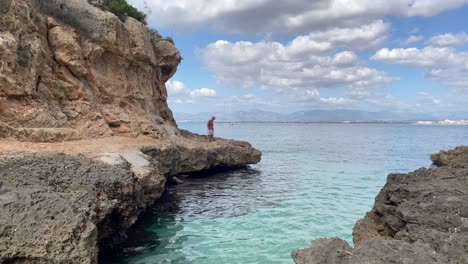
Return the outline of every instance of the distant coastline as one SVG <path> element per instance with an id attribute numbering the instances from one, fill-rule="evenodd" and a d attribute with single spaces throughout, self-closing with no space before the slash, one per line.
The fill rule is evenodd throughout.
<path id="1" fill-rule="evenodd" d="M 468 125 L 468 120 L 443 120 L 441 121 L 310 121 L 312 122 L 306 121 L 217 121 L 218 124 L 256 124 L 254 123 L 263 124 L 394 124 L 417 125 Z M 177 120 L 177 123 L 206 123 L 206 121 L 200 120 Z"/>
<path id="2" fill-rule="evenodd" d="M 445 119 L 447 120 L 435 121 L 417 121 L 416 124 L 421 125 L 468 125 L 468 120 L 453 120 Z"/>
<path id="3" fill-rule="evenodd" d="M 174 113 L 175 120 L 181 123 L 194 122 L 206 122 L 208 117 L 215 115 L 217 117 L 216 122 L 251 123 L 336 123 L 340 124 L 347 123 L 354 124 L 358 123 L 369 124 L 431 124 L 436 123 L 442 125 L 465 124 L 457 121 L 453 122 L 450 120 L 468 120 L 468 113 L 464 112 L 454 113 L 439 112 L 435 113 L 412 113 L 376 112 L 340 109 L 342 110 L 316 110 L 302 111 L 290 113 L 283 113 L 255 110 L 228 112 L 211 112 L 189 113 Z"/>

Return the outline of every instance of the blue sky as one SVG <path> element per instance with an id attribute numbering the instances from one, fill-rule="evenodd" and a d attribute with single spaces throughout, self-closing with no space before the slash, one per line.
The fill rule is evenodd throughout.
<path id="1" fill-rule="evenodd" d="M 172 37 L 183 58 L 176 74 L 166 84 L 169 95 L 168 103 L 173 111 L 189 113 L 247 110 L 261 110 L 285 113 L 313 109 L 354 109 L 376 111 L 411 112 L 468 112 L 468 35 L 466 27 L 468 23 L 468 0 L 390 0 L 300 0 L 290 1 L 268 0 L 222 0 L 218 1 L 196 0 L 151 1 L 129 0 L 131 4 L 142 10 L 149 11 L 149 24 L 162 35 Z"/>

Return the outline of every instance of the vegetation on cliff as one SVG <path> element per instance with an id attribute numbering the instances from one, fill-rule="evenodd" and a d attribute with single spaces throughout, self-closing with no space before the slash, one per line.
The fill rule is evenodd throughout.
<path id="1" fill-rule="evenodd" d="M 107 9 L 116 15 L 122 20 L 127 16 L 128 16 L 132 17 L 141 22 L 145 24 L 147 24 L 146 19 L 146 14 L 140 11 L 134 7 L 132 5 L 128 4 L 126 0 L 91 0 L 90 2 L 93 4 L 103 7 Z"/>

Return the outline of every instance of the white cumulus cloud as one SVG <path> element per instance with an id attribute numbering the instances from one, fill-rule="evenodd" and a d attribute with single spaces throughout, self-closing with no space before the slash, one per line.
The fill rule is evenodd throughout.
<path id="1" fill-rule="evenodd" d="M 466 89 L 468 86 L 468 52 L 458 52 L 452 48 L 446 47 L 437 47 L 429 46 L 421 49 L 416 48 L 398 49 L 392 49 L 384 48 L 376 52 L 371 59 L 385 62 L 391 64 L 397 64 L 406 66 L 422 68 L 425 72 L 426 77 L 440 82 L 448 86 Z"/>
<path id="2" fill-rule="evenodd" d="M 347 105 L 353 102 L 352 100 L 348 98 L 338 97 L 329 97 L 327 98 L 320 98 L 321 102 L 333 105 Z"/>
<path id="3" fill-rule="evenodd" d="M 216 95 L 216 91 L 212 89 L 206 88 L 202 88 L 200 89 L 196 89 L 190 92 L 190 96 L 193 97 L 215 97 Z"/>
<path id="4" fill-rule="evenodd" d="M 424 0 L 320 0 L 313 1 L 307 0 L 290 1 L 286 0 L 240 0 L 236 1 L 228 0 L 209 1 L 205 0 L 174 0 L 170 1 L 156 0 L 149 1 L 143 0 L 129 0 L 129 2 L 142 10 L 151 10 L 150 19 L 159 27 L 166 27 L 175 30 L 186 31 L 208 26 L 215 29 L 229 32 L 255 34 L 260 32 L 271 33 L 295 33 L 302 34 L 330 27 L 330 25 L 345 25 L 368 22 L 380 17 L 389 16 L 402 16 L 406 17 L 419 16 L 433 16 L 445 11 L 457 8 L 467 4 L 468 0 L 446 0 L 442 1 Z"/>
<path id="5" fill-rule="evenodd" d="M 185 84 L 179 81 L 173 80 L 175 81 L 169 80 L 170 81 L 166 82 L 166 88 L 169 96 L 183 95 L 188 93 L 190 91 L 186 88 Z"/>
<path id="6" fill-rule="evenodd" d="M 342 86 L 353 87 L 375 87 L 384 86 L 395 79 L 387 76 L 384 72 L 364 66 L 355 53 L 349 50 L 339 51 L 345 49 L 362 49 L 374 47 L 381 43 L 385 36 L 388 26 L 383 22 L 378 20 L 369 25 L 353 28 L 335 28 L 297 37 L 287 44 L 271 41 L 250 42 L 246 41 L 232 42 L 221 40 L 209 44 L 199 51 L 201 59 L 214 74 L 218 80 L 226 81 L 247 88 L 256 86 L 266 88 L 283 88 L 300 87 L 317 89 Z"/>
<path id="7" fill-rule="evenodd" d="M 406 39 L 403 43 L 403 44 L 408 45 L 416 43 L 421 41 L 425 39 L 424 38 L 422 35 L 412 35 L 407 38 L 409 39 Z"/>
<path id="8" fill-rule="evenodd" d="M 199 99 L 204 98 L 216 97 L 216 92 L 214 89 L 206 88 L 195 89 L 191 90 L 187 88 L 187 87 L 183 82 L 175 80 L 170 80 L 166 83 L 166 87 L 168 94 L 168 99 L 172 102 L 179 103 L 177 104 L 193 103 L 195 98 Z"/>
<path id="9" fill-rule="evenodd" d="M 468 35 L 464 32 L 463 32 L 456 34 L 448 33 L 439 35 L 432 37 L 429 41 L 432 45 L 437 46 L 443 47 L 450 46 L 462 46 L 466 44 L 468 44 Z"/>

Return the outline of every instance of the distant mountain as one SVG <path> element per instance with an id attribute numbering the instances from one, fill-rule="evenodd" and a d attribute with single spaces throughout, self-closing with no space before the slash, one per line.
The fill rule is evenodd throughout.
<path id="1" fill-rule="evenodd" d="M 400 120 L 397 115 L 389 112 L 371 112 L 355 110 L 310 110 L 308 111 L 303 111 L 297 112 L 287 115 L 288 120 L 294 121 L 305 122 L 342 122 L 346 121 L 355 122 L 383 121 L 391 121 Z"/>
<path id="2" fill-rule="evenodd" d="M 468 113 L 405 113 L 397 113 L 386 111 L 376 112 L 356 110 L 314 110 L 300 111 L 288 114 L 284 114 L 273 112 L 257 110 L 251 111 L 240 111 L 225 113 L 220 112 L 214 113 L 202 112 L 204 113 L 174 113 L 175 119 L 179 122 L 203 122 L 208 120 L 213 115 L 217 116 L 217 122 L 412 122 L 421 120 L 428 121 L 435 121 L 447 119 L 452 119 L 456 120 L 463 119 L 468 119 Z"/>
<path id="3" fill-rule="evenodd" d="M 285 115 L 274 112 L 270 112 L 258 110 L 251 111 L 240 111 L 225 113 L 218 112 L 212 113 L 208 113 L 206 112 L 190 114 L 188 113 L 174 113 L 175 119 L 179 122 L 194 122 L 207 121 L 212 115 L 216 116 L 216 120 L 219 122 L 283 122 L 287 120 Z"/>

